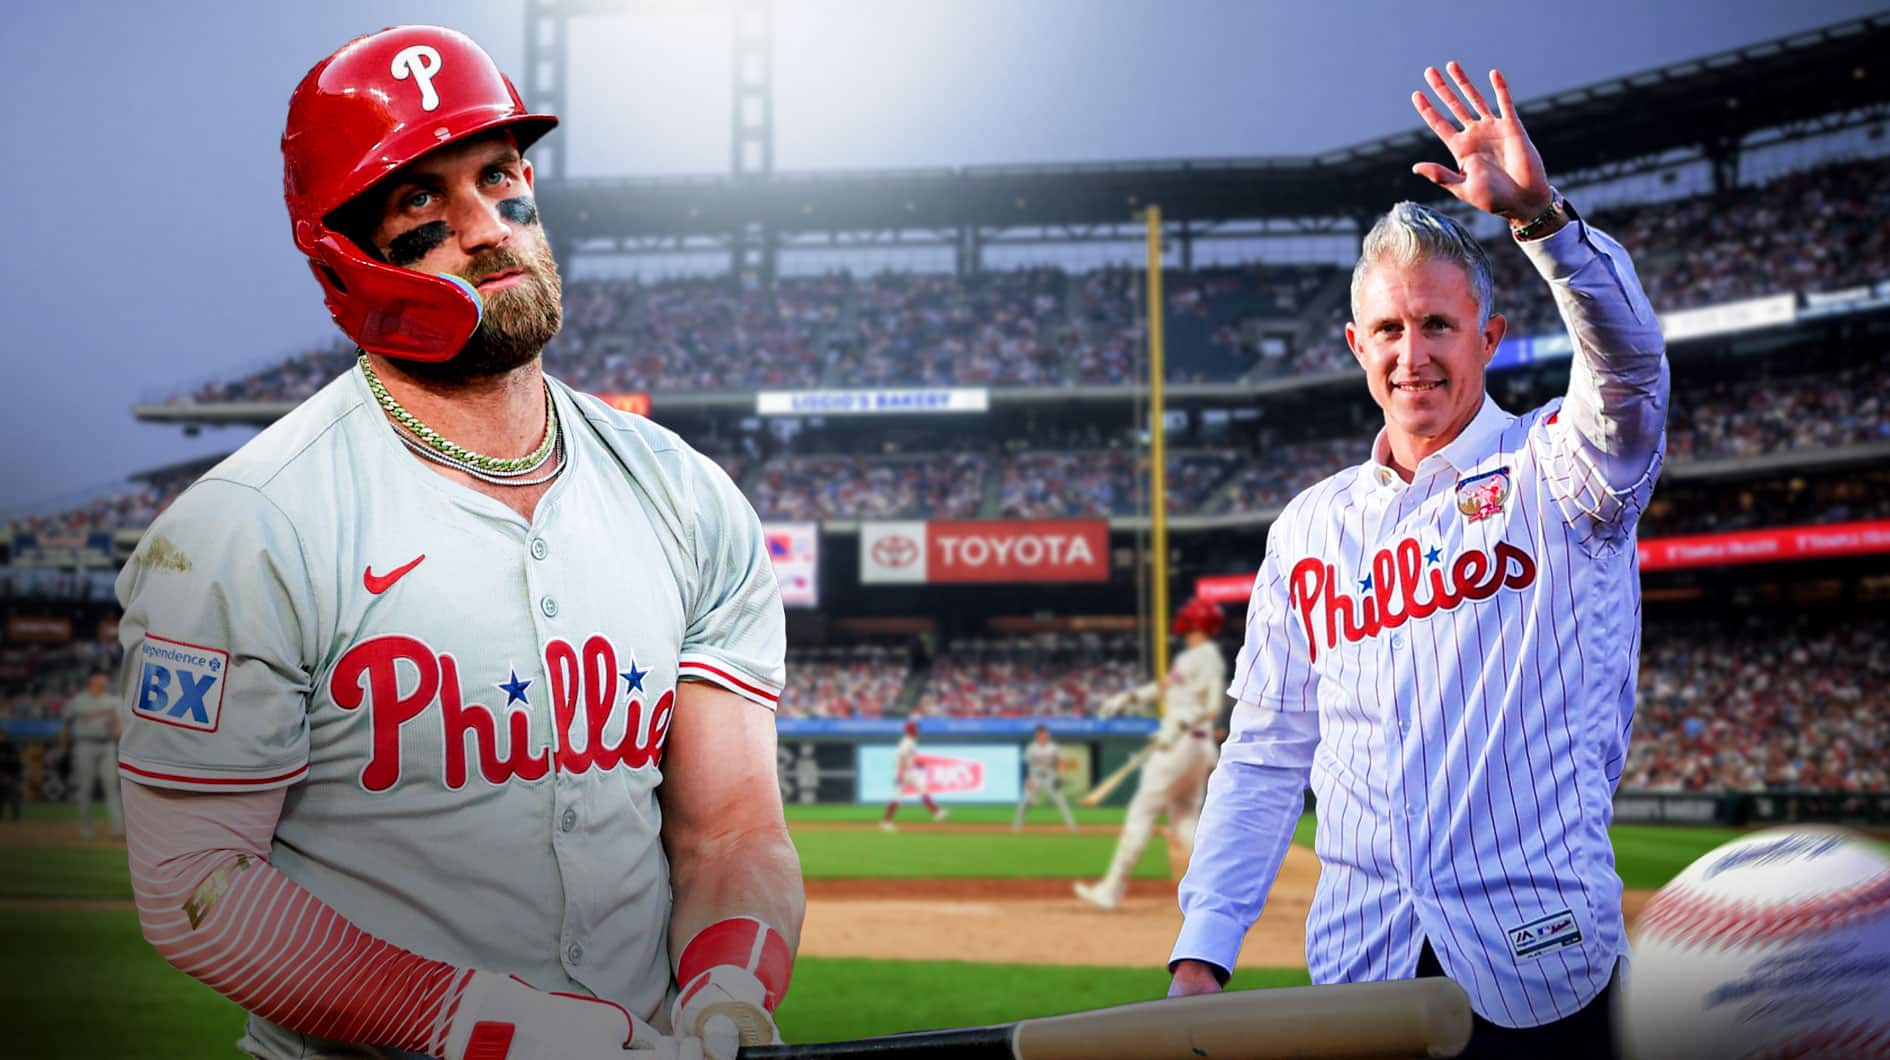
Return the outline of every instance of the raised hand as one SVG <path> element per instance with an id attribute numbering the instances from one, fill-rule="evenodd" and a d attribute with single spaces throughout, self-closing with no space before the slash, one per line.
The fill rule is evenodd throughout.
<path id="1" fill-rule="evenodd" d="M 1441 139 L 1456 161 L 1456 169 L 1429 162 L 1414 164 L 1413 172 L 1433 182 L 1460 200 L 1486 212 L 1523 224 L 1549 208 L 1553 196 L 1541 159 L 1516 114 L 1506 80 L 1500 71 L 1491 70 L 1490 81 L 1500 108 L 1493 111 L 1458 62 L 1452 61 L 1447 66 L 1451 84 L 1436 67 L 1426 67 L 1425 80 L 1456 119 L 1456 124 L 1442 114 L 1423 91 L 1413 92 L 1413 105 L 1428 126 Z"/>

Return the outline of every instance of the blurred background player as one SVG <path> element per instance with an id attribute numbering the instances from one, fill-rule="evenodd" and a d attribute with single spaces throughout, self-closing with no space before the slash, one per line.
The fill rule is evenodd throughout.
<path id="1" fill-rule="evenodd" d="M 110 677 L 104 670 L 90 673 L 85 689 L 71 697 L 64 706 L 59 748 L 69 761 L 72 782 L 77 790 L 81 834 L 88 840 L 94 836 L 92 817 L 94 783 L 102 783 L 111 836 L 122 837 L 124 832 L 116 754 L 116 743 L 120 734 L 117 699 L 110 693 Z"/>
<path id="2" fill-rule="evenodd" d="M 1184 651 L 1174 659 L 1163 694 L 1154 681 L 1104 700 L 1101 715 L 1108 718 L 1132 706 L 1163 701 L 1162 724 L 1153 740 L 1154 752 L 1142 766 L 1138 789 L 1128 808 L 1115 854 L 1106 875 L 1097 883 L 1078 882 L 1073 887 L 1078 897 L 1105 910 L 1118 908 L 1132 869 L 1143 852 L 1158 815 L 1168 815 L 1171 870 L 1177 876 L 1185 869 L 1208 778 L 1218 758 L 1213 736 L 1221 707 L 1226 668 L 1223 655 L 1213 639 L 1223 620 L 1217 605 L 1197 597 L 1185 604 L 1175 616 L 1172 632 L 1184 639 Z"/>
<path id="3" fill-rule="evenodd" d="M 904 734 L 897 747 L 893 795 L 886 808 L 881 824 L 882 830 L 896 831 L 893 818 L 901 801 L 901 797 L 908 789 L 917 792 L 924 806 L 932 815 L 933 821 L 942 821 L 949 812 L 937 805 L 926 789 L 924 772 L 917 764 L 918 722 L 909 720 L 905 723 Z"/>
<path id="4" fill-rule="evenodd" d="M 0 726 L 0 818 L 9 815 L 15 820 L 21 820 L 23 815 L 23 763 L 18 746 L 13 743 L 7 730 Z"/>
<path id="5" fill-rule="evenodd" d="M 1025 749 L 1024 758 L 1027 769 L 1023 792 L 1018 804 L 1012 831 L 1020 830 L 1027 809 L 1036 804 L 1040 793 L 1047 795 L 1061 813 L 1070 831 L 1075 832 L 1077 828 L 1070 808 L 1060 789 L 1060 748 L 1053 742 L 1048 726 L 1040 725 L 1036 727 L 1034 741 Z"/>

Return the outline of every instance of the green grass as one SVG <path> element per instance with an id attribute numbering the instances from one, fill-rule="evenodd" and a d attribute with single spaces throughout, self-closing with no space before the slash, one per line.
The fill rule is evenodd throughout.
<path id="1" fill-rule="evenodd" d="M 132 899 L 126 852 L 119 848 L 31 848 L 3 847 L 8 869 L 0 875 L 0 899 L 30 898 Z"/>
<path id="2" fill-rule="evenodd" d="M 133 911 L 103 908 L 55 910 L 0 909 L 0 1010 L 9 1025 L 4 1055 L 10 1058 L 110 1057 L 117 1059 L 235 1056 L 243 1015 L 234 1005 L 165 964 L 140 937 Z M 1167 983 L 1162 968 L 1057 967 L 810 957 L 797 962 L 793 988 L 779 1015 L 785 1036 L 794 1041 L 831 1041 L 929 1028 L 974 1026 L 1161 997 Z M 1039 831 L 1022 835 L 932 830 L 919 811 L 907 808 L 897 834 L 871 829 L 796 829 L 793 834 L 809 878 L 1078 877 L 1097 875 L 1108 861 L 1116 836 Z M 9 870 L 0 876 L 0 898 L 128 898 L 125 854 L 118 848 L 13 848 L 5 849 Z M 1629 887 L 1658 887 L 1698 856 L 1741 833 L 1727 828 L 1620 825 L 1612 830 L 1619 870 Z M 873 806 L 789 807 L 790 822 L 877 821 L 881 809 Z M 1304 984 L 1304 969 L 1240 970 L 1233 985 L 1243 989 Z M 1014 809 L 1007 806 L 954 806 L 953 821 L 1008 824 Z M 1138 867 L 1137 876 L 1166 875 L 1165 846 L 1155 840 Z M 28 814 L 41 820 L 75 820 L 71 806 L 33 806 Z M 1080 811 L 1084 824 L 1119 824 L 1120 808 Z M 1310 846 L 1315 820 L 1309 815 L 1298 821 L 1294 841 Z M 1054 810 L 1039 809 L 1031 821 L 1056 822 Z"/>
<path id="3" fill-rule="evenodd" d="M 869 878 L 904 879 L 945 878 L 1079 878 L 1100 876 L 1109 864 L 1117 841 L 1114 834 L 929 832 L 925 823 L 910 822 L 894 834 L 877 830 L 791 830 L 801 860 L 803 873 L 808 879 Z M 1136 878 L 1167 878 L 1168 866 L 1165 844 L 1157 837 L 1148 844 L 1132 875 Z"/>
<path id="4" fill-rule="evenodd" d="M 233 1057 L 244 1016 L 234 1005 L 164 963 L 139 936 L 135 914 L 124 910 L 27 912 L 0 910 L 0 1002 L 9 1025 L 5 1055 L 25 1060 L 107 1057 L 115 1059 Z M 794 1041 L 833 1041 L 912 1030 L 980 1025 L 1158 998 L 1166 991 L 1167 975 L 1161 968 L 1050 967 L 942 962 L 807 958 L 797 962 L 792 989 L 778 1016 L 785 1036 Z M 1241 989 L 1305 984 L 1304 969 L 1242 970 L 1233 985 Z"/>
<path id="5" fill-rule="evenodd" d="M 1689 864 L 1716 847 L 1744 834 L 1747 830 L 1723 827 L 1696 827 L 1622 824 L 1612 827 L 1611 835 L 1616 857 L 1616 868 L 1627 888 L 1658 888 L 1672 879 Z"/>
<path id="6" fill-rule="evenodd" d="M 127 910 L 0 911 L 0 1002 L 8 1026 L 4 1055 L 25 1060 L 42 1058 L 107 1057 L 123 1060 L 217 1056 L 234 1057 L 244 1017 L 240 1009 L 200 983 L 168 967 L 140 936 L 135 913 Z"/>
<path id="7" fill-rule="evenodd" d="M 1168 976 L 1163 968 L 1066 967 L 933 961 L 807 958 L 796 962 L 792 987 L 777 1016 L 785 1039 L 791 1042 L 834 1041 L 913 1030 L 976 1026 L 1160 998 L 1167 992 Z M 1309 981 L 1304 969 L 1242 970 L 1232 984 L 1235 989 L 1304 985 Z"/>

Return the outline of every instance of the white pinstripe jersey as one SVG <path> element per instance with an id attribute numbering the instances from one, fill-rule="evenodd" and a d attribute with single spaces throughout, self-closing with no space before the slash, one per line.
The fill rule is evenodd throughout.
<path id="1" fill-rule="evenodd" d="M 271 851 L 271 865 L 365 930 L 433 959 L 520 976 L 541 989 L 592 993 L 651 1017 L 669 986 L 667 930 L 671 899 L 656 792 L 679 679 L 708 679 L 771 709 L 784 678 L 784 617 L 759 521 L 725 474 L 667 430 L 551 383 L 570 463 L 527 522 L 498 501 L 434 474 L 401 446 L 358 371 L 349 371 L 208 473 L 153 524 L 119 578 L 128 705 L 120 769 L 134 783 L 208 792 L 289 788 Z M 294 1056 L 296 1036 L 252 1017 L 251 1031 Z"/>
<path id="2" fill-rule="evenodd" d="M 1602 989 L 1627 947 L 1608 829 L 1633 709 L 1640 613 L 1634 526 L 1659 471 L 1667 382 L 1660 332 L 1623 251 L 1601 234 L 1574 223 L 1528 250 L 1552 286 L 1578 346 L 1569 397 L 1514 417 L 1488 399 L 1461 435 L 1419 464 L 1409 485 L 1386 467 L 1382 432 L 1371 462 L 1340 472 L 1294 498 L 1273 526 L 1251 599 L 1246 636 L 1229 693 L 1239 700 L 1180 897 L 1187 919 L 1174 953 L 1228 968 L 1277 871 L 1307 777 L 1318 798 L 1320 881 L 1308 918 L 1307 959 L 1315 983 L 1409 977 L 1425 939 L 1482 1016 L 1505 1026 L 1536 1026 L 1575 1012 Z"/>

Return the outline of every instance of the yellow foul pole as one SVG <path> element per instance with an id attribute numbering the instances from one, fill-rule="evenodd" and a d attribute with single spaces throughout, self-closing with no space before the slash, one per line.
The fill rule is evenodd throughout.
<path id="1" fill-rule="evenodd" d="M 1152 597 L 1154 674 L 1158 687 L 1165 688 L 1169 661 L 1168 626 L 1168 557 L 1165 476 L 1164 347 L 1161 214 L 1158 206 L 1152 205 L 1146 209 L 1147 257 L 1146 319 L 1149 355 L 1151 460 L 1150 491 L 1152 530 Z M 1166 706 L 1158 699 L 1158 713 Z"/>

